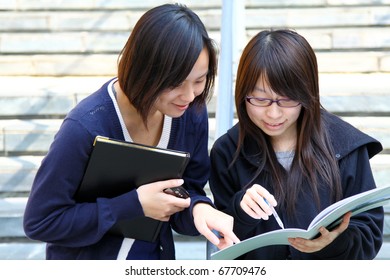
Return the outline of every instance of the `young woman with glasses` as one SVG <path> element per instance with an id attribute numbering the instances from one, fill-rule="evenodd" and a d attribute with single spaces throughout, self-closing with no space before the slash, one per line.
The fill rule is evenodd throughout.
<path id="1" fill-rule="evenodd" d="M 216 207 L 234 217 L 234 231 L 241 240 L 280 228 L 266 201 L 275 208 L 285 227 L 306 229 L 312 220 L 321 210 L 341 199 L 376 187 L 370 166 L 369 159 L 383 149 L 380 143 L 322 108 L 320 103 L 317 64 L 315 53 L 309 44 L 302 36 L 291 30 L 267 30 L 259 33 L 248 43 L 243 52 L 238 68 L 235 92 L 235 103 L 239 122 L 224 135 L 217 139 L 211 151 L 211 170 L 210 184 Z M 320 229 L 320 236 L 312 240 L 297 238 L 289 239 L 290 245 L 270 246 L 254 250 L 240 257 L 244 259 L 373 259 L 382 245 L 383 208 L 377 208 L 351 217 L 350 213 L 345 215 L 341 224 L 333 230 Z"/>

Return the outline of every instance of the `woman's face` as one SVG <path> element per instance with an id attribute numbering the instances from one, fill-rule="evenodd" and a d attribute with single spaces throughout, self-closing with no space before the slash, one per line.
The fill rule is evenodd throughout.
<path id="1" fill-rule="evenodd" d="M 205 88 L 208 71 L 209 63 L 209 57 L 207 49 L 204 48 L 201 52 L 198 58 L 191 71 L 185 80 L 179 86 L 165 91 L 160 95 L 155 104 L 155 108 L 162 113 L 169 116 L 174 118 L 183 115 L 186 110 L 194 99 L 202 93 Z"/>
<path id="2" fill-rule="evenodd" d="M 276 148 L 274 144 L 275 150 L 281 150 L 292 149 L 291 144 L 295 143 L 297 131 L 297 120 L 301 111 L 301 105 L 294 107 L 281 107 L 274 101 L 270 106 L 262 107 L 258 107 L 246 102 L 246 109 L 249 117 L 255 125 L 259 127 L 262 131 L 270 137 L 273 144 L 278 143 Z M 265 78 L 259 78 L 254 89 L 248 96 L 249 97 L 266 98 L 274 100 L 287 99 L 287 98 L 279 95 L 271 90 Z"/>

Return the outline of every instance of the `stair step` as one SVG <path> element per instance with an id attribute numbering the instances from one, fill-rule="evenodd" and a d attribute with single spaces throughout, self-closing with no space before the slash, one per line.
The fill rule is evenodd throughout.
<path id="1" fill-rule="evenodd" d="M 54 54 L 8 55 L 0 56 L 0 63 L 2 66 L 0 69 L 0 76 L 51 76 L 87 76 L 116 75 L 116 70 L 118 54 L 90 54 Z M 319 71 L 322 73 L 343 73 L 347 72 L 354 73 L 361 73 L 390 72 L 390 58 L 387 53 L 383 51 L 371 52 L 367 51 L 343 52 L 338 52 L 318 52 L 317 55 Z"/>
<path id="2" fill-rule="evenodd" d="M 86 0 L 82 1 L 74 0 L 68 0 L 64 2 L 58 1 L 47 1 L 44 7 L 48 10 L 61 10 L 65 11 L 82 10 L 88 11 L 95 10 L 128 10 L 148 9 L 166 2 L 166 1 L 157 0 L 139 1 L 117 0 L 106 1 Z M 251 0 L 245 5 L 249 8 L 281 8 L 324 7 L 324 0 L 275 0 L 271 1 L 257 0 Z M 38 0 L 32 1 L 9 0 L 0 2 L 0 10 L 16 10 L 31 11 L 42 10 L 42 2 Z M 220 8 L 222 1 L 220 0 L 199 0 L 195 1 L 191 0 L 183 0 L 179 2 L 194 8 L 205 9 L 216 8 Z M 326 7 L 355 6 L 367 6 L 372 5 L 373 1 L 371 0 L 355 0 L 353 1 L 337 0 L 326 1 Z M 380 3 L 385 4 L 389 4 L 389 0 L 381 0 Z"/>
<path id="3" fill-rule="evenodd" d="M 45 243 L 37 242 L 5 242 L 0 244 L 0 260 L 41 260 L 45 259 L 45 255 L 46 245 Z"/>
<path id="4" fill-rule="evenodd" d="M 380 153 L 372 158 L 370 161 L 371 166 L 375 181 L 377 186 L 385 186 L 390 185 L 390 154 L 388 154 Z"/>
<path id="5" fill-rule="evenodd" d="M 0 120 L 0 154 L 6 155 L 19 154 L 43 154 L 47 152 L 52 141 L 62 122 L 62 119 L 48 119 L 18 120 L 13 119 L 9 120 Z M 344 119 L 368 134 L 380 140 L 386 152 L 390 150 L 390 117 L 342 117 Z M 209 121 L 210 125 L 209 146 L 211 147 L 214 141 L 215 125 L 215 119 L 211 117 Z M 237 118 L 233 121 L 236 122 Z"/>
<path id="6" fill-rule="evenodd" d="M 0 76 L 0 81 L 4 90 L 3 89 L 0 96 L 14 96 L 23 95 L 28 96 L 57 94 L 64 95 L 73 95 L 77 93 L 82 93 L 87 94 L 101 86 L 105 82 L 113 76 L 109 75 L 85 76 L 64 76 L 60 77 L 50 75 L 46 76 Z M 320 90 L 321 96 L 354 95 L 365 95 L 369 94 L 380 95 L 390 95 L 387 84 L 390 73 L 339 73 L 335 74 L 329 73 L 320 73 L 319 78 Z"/>
<path id="7" fill-rule="evenodd" d="M 45 259 L 45 251 L 46 247 L 45 243 L 35 242 L 25 242 L 13 243 L 0 243 L 0 260 L 41 260 Z M 176 256 L 176 260 L 205 260 L 207 252 L 206 247 L 206 242 L 191 241 L 181 242 L 175 242 Z M 384 242 L 375 260 L 390 260 L 390 242 Z"/>
<path id="8" fill-rule="evenodd" d="M 83 10 L 87 12 L 96 10 L 99 11 L 103 10 L 107 11 L 116 10 L 144 10 L 152 8 L 152 7 L 166 3 L 168 1 L 154 0 L 141 1 L 127 0 L 114 0 L 106 1 L 86 0 L 82 1 L 74 0 L 66 0 L 65 2 L 61 1 L 48 1 L 44 3 L 45 9 L 52 11 L 66 11 Z M 8 0 L 0 2 L 0 10 L 42 11 L 42 1 L 38 0 Z M 179 2 L 195 8 L 204 9 L 208 9 L 216 7 L 221 8 L 221 0 L 199 0 L 195 1 L 191 0 L 183 0 Z M 285 0 L 274 0 L 273 3 L 279 6 L 286 6 Z M 298 0 L 294 4 L 304 5 L 308 5 L 308 0 Z M 313 2 L 314 5 L 318 6 L 324 0 L 309 0 Z M 262 1 L 252 1 L 255 6 L 263 6 Z"/>
<path id="9" fill-rule="evenodd" d="M 3 108 L 0 113 L 0 118 L 43 118 L 57 116 L 63 117 L 82 99 L 98 89 L 113 76 L 79 77 L 81 76 L 57 77 L 16 77 L 0 76 L 0 80 L 3 90 L 0 96 L 0 106 Z M 390 74 L 320 74 L 320 84 L 321 102 L 326 109 L 334 113 L 348 116 L 355 115 L 390 116 L 390 104 L 388 101 L 390 97 L 390 93 L 387 86 Z M 208 105 L 209 112 L 211 116 L 215 115 L 216 109 L 216 103 L 219 95 L 217 91 Z"/>
<path id="10" fill-rule="evenodd" d="M 2 170 L 0 174 L 0 192 L 5 196 L 18 196 L 19 192 L 21 195 L 30 193 L 34 178 L 44 156 L 18 156 L 16 157 L 0 157 L 0 170 Z"/>
<path id="11" fill-rule="evenodd" d="M 3 109 L 0 113 L 0 117 L 5 118 L 44 118 L 63 117 L 81 100 L 90 93 L 94 92 L 79 91 L 78 93 L 63 95 L 55 93 L 50 93 L 39 95 L 26 96 L 21 94 L 19 95 L 6 96 L 4 95 L 0 96 L 0 103 Z M 323 95 L 321 98 L 322 105 L 329 111 L 339 115 L 348 116 L 390 116 L 390 104 L 388 101 L 390 96 L 370 94 L 360 95 L 352 95 L 349 93 L 342 93 L 336 96 Z M 215 95 L 208 105 L 209 114 L 215 115 L 217 98 Z"/>
<path id="12" fill-rule="evenodd" d="M 320 7 L 300 6 L 286 9 L 279 6 L 268 7 L 247 5 L 244 16 L 247 29 L 263 29 L 267 28 L 288 27 L 300 28 L 353 27 L 382 26 L 390 23 L 388 16 L 390 12 L 390 7 L 383 5 L 366 5 L 349 7 L 339 6 L 324 6 Z M 0 19 L 2 23 L 0 31 L 24 31 L 28 30 L 35 31 L 61 31 L 78 30 L 82 31 L 99 30 L 111 31 L 131 29 L 139 18 L 146 10 L 156 5 L 149 5 L 149 7 L 137 8 L 129 6 L 110 10 L 90 10 L 76 9 L 72 11 L 67 10 L 53 9 L 48 12 L 41 9 L 25 11 L 8 11 L 0 14 Z M 221 28 L 221 3 L 196 8 L 196 4 L 192 0 L 190 5 L 203 21 L 208 29 L 214 30 Z M 133 0 L 129 4 L 133 5 Z"/>
<path id="13" fill-rule="evenodd" d="M 2 83 L 3 89 L 0 95 L 0 98 L 5 97 L 26 97 L 30 96 L 35 97 L 50 97 L 58 95 L 61 96 L 72 96 L 80 94 L 82 95 L 89 94 L 101 87 L 101 85 L 113 77 L 111 76 L 100 75 L 94 76 L 66 76 L 58 77 L 49 75 L 47 76 L 0 76 L 0 82 Z"/>
<path id="14" fill-rule="evenodd" d="M 92 93 L 98 89 L 107 81 L 112 77 L 105 76 L 85 77 L 33 77 L 29 76 L 19 77 L 7 77 L 1 76 L 0 81 L 4 86 L 3 90 L 0 96 L 0 106 L 3 108 L 0 113 L 0 118 L 30 118 L 63 117 L 81 100 L 86 96 Z"/>
<path id="15" fill-rule="evenodd" d="M 390 23 L 388 16 L 390 12 L 390 7 L 383 5 L 376 6 L 372 5 L 364 6 L 345 7 L 342 5 L 338 7 L 325 6 L 321 7 L 296 7 L 292 9 L 281 9 L 280 6 L 266 9 L 262 7 L 256 8 L 247 7 L 245 15 L 245 22 L 248 29 L 256 29 L 273 28 L 291 26 L 295 28 L 303 28 L 308 27 L 312 28 L 329 27 L 344 27 L 348 26 L 355 27 L 362 27 L 376 25 L 385 25 Z"/>
<path id="16" fill-rule="evenodd" d="M 29 54 L 72 54 L 83 53 L 88 54 L 93 53 L 118 54 L 127 41 L 129 34 L 129 28 L 125 28 L 124 30 L 120 29 L 113 31 L 98 30 L 84 31 L 76 30 L 70 31 L 66 30 L 55 33 L 51 31 L 33 32 L 22 31 L 14 32 L 9 31 L 0 33 L 1 47 L 2 54 L 12 55 Z M 295 29 L 306 38 L 318 55 L 322 52 L 332 50 L 345 51 L 376 50 L 382 50 L 390 47 L 390 42 L 388 36 L 383 36 L 384 28 L 380 26 L 378 27 L 362 27 L 353 32 L 348 27 L 332 28 L 299 28 Z M 221 40 L 219 31 L 210 30 L 209 35 L 219 46 Z M 259 32 L 259 28 L 248 30 L 244 40 L 248 41 Z"/>
<path id="17" fill-rule="evenodd" d="M 383 243 L 381 248 L 378 254 L 375 259 L 378 260 L 389 260 L 390 258 L 390 241 L 389 243 L 388 241 Z"/>
<path id="18" fill-rule="evenodd" d="M 6 155 L 15 153 L 20 154 L 25 154 L 46 153 L 54 138 L 55 133 L 57 132 L 62 122 L 60 119 L 35 119 L 33 120 L 0 120 L 0 152 Z"/>
<path id="19" fill-rule="evenodd" d="M 45 259 L 46 244 L 42 242 L 32 242 L 28 240 L 23 241 L 18 241 L 0 242 L 0 260 L 41 260 Z M 175 248 L 177 260 L 202 260 L 206 259 L 206 241 L 202 236 L 195 237 L 185 236 L 180 236 L 174 233 Z"/>
<path id="20" fill-rule="evenodd" d="M 89 76 L 116 75 L 117 62 L 118 54 L 86 54 L 64 55 L 55 55 L 36 54 L 32 55 L 26 55 L 4 56 L 0 56 L 0 63 L 2 66 L 0 69 L 0 76 L 10 75 L 11 76 L 71 76 Z"/>

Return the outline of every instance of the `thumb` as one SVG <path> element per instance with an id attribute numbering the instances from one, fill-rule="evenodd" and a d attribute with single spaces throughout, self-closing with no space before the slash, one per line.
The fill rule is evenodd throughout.
<path id="1" fill-rule="evenodd" d="M 182 179 L 170 179 L 172 180 L 160 181 L 162 182 L 161 189 L 163 190 L 167 188 L 175 187 L 180 186 L 184 184 L 184 180 Z"/>
<path id="2" fill-rule="evenodd" d="M 148 186 L 152 188 L 156 191 L 162 191 L 165 189 L 178 186 L 183 185 L 184 181 L 183 179 L 171 179 L 169 180 L 159 181 L 143 185 L 144 186 Z"/>

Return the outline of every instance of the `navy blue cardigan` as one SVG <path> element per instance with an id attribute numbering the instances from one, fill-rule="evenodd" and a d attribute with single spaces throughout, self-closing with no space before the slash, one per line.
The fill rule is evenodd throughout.
<path id="1" fill-rule="evenodd" d="M 211 151 L 211 164 L 210 187 L 214 196 L 214 202 L 217 208 L 230 214 L 235 218 L 234 231 L 239 238 L 243 240 L 249 237 L 280 228 L 272 216 L 268 221 L 253 219 L 242 210 L 239 204 L 245 192 L 242 188 L 251 180 L 258 165 L 256 156 L 258 149 L 255 145 L 245 146 L 235 164 L 229 169 L 228 167 L 236 150 L 239 129 L 237 124 L 216 141 Z M 384 216 L 382 207 L 356 215 L 351 218 L 349 227 L 333 242 L 318 252 L 309 254 L 300 252 L 289 246 L 270 246 L 252 251 L 240 258 L 247 259 L 373 259 L 380 249 L 382 242 L 383 222 Z M 383 149 L 378 141 L 363 133 L 334 115 L 323 112 L 322 117 L 330 134 L 331 140 L 340 168 L 343 197 L 347 197 L 376 187 L 370 166 L 369 159 Z M 331 204 L 328 191 L 325 186 L 318 186 L 321 202 L 321 210 L 317 208 L 310 193 L 301 194 L 296 203 L 296 219 L 290 219 L 285 213 L 278 211 L 286 227 L 306 229 L 314 217 L 323 209 Z M 262 185 L 274 194 L 268 168 L 265 167 L 254 183 Z M 303 186 L 302 189 L 310 190 L 309 186 Z M 247 138 L 246 144 L 251 143 Z"/>
<path id="2" fill-rule="evenodd" d="M 145 215 L 144 214 L 135 190 L 111 199 L 99 198 L 96 203 L 75 203 L 74 195 L 82 179 L 92 148 L 92 144 L 95 136 L 100 135 L 123 140 L 123 132 L 113 104 L 107 89 L 108 82 L 97 91 L 80 102 L 65 118 L 53 142 L 36 175 L 25 211 L 24 220 L 24 227 L 26 235 L 32 239 L 47 242 L 46 259 L 116 259 L 123 239 L 106 233 L 118 220 Z M 199 235 L 194 225 L 192 215 L 192 208 L 194 204 L 201 201 L 212 204 L 210 200 L 206 197 L 203 188 L 209 176 L 208 135 L 208 117 L 205 105 L 200 112 L 191 107 L 179 118 L 173 118 L 168 148 L 185 151 L 191 154 L 190 161 L 183 176 L 185 184 L 191 195 L 191 207 L 172 216 L 170 222 L 164 223 L 158 242 L 153 243 L 136 240 L 129 254 L 127 259 L 175 259 L 175 254 L 172 233 L 172 228 L 179 233 L 189 235 Z"/>

